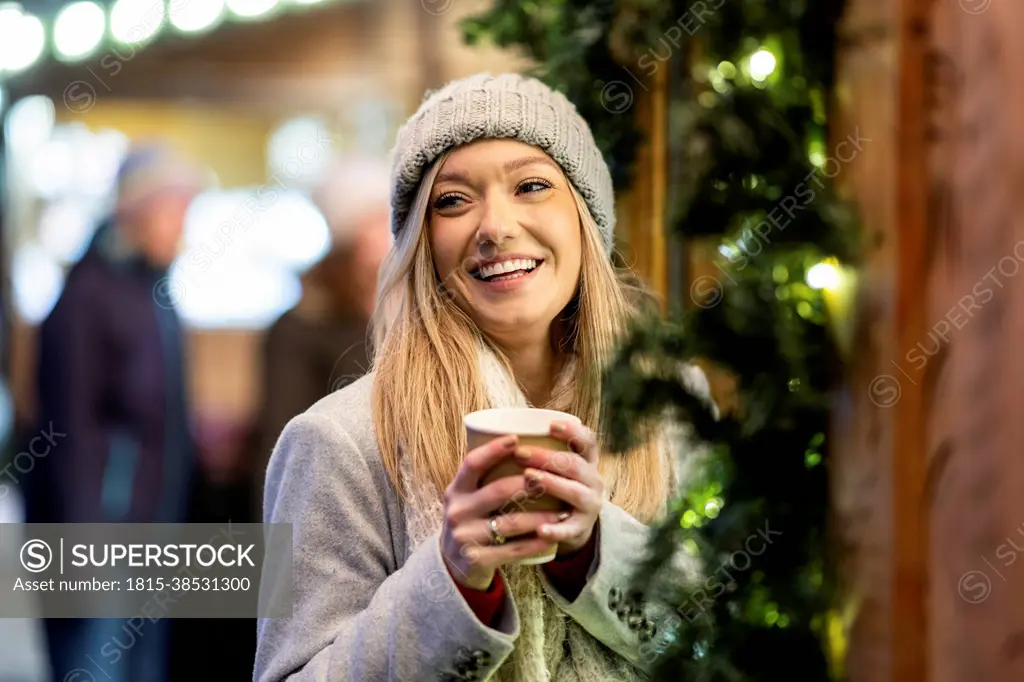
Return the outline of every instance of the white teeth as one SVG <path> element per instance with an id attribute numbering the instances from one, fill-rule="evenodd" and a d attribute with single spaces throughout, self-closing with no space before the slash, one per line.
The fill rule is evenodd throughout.
<path id="1" fill-rule="evenodd" d="M 517 271 L 513 273 L 506 275 L 502 275 L 488 279 L 487 282 L 498 282 L 520 278 L 525 277 L 528 273 L 524 271 Z"/>
<path id="2" fill-rule="evenodd" d="M 479 269 L 478 276 L 482 279 L 486 279 L 498 275 L 523 270 L 531 270 L 537 267 L 537 261 L 532 259 L 514 259 L 486 265 Z"/>

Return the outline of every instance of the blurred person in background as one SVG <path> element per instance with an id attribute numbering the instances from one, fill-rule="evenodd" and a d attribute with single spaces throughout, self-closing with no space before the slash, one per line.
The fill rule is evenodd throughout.
<path id="1" fill-rule="evenodd" d="M 168 295 L 168 269 L 178 255 L 187 208 L 206 183 L 205 174 L 160 144 L 133 147 L 118 172 L 115 211 L 97 230 L 84 256 L 70 271 L 60 298 L 39 331 L 38 393 L 42 431 L 66 434 L 37 465 L 38 472 L 28 479 L 26 515 L 28 522 L 77 523 L 100 522 L 148 523 L 186 521 L 195 464 L 188 412 L 182 327 Z M 99 645 L 122 632 L 123 619 L 46 620 L 46 628 L 54 679 L 60 680 L 73 669 L 85 667 Z M 147 624 L 147 631 L 108 672 L 117 680 L 163 682 L 168 665 L 166 621 Z"/>
<path id="2" fill-rule="evenodd" d="M 330 227 L 331 243 L 327 253 L 304 275 L 302 296 L 297 305 L 282 315 L 268 330 L 263 349 L 263 397 L 256 428 L 253 482 L 254 521 L 262 521 L 263 483 L 270 454 L 286 423 L 325 396 L 364 375 L 370 363 L 367 342 L 369 320 L 374 310 L 378 267 L 391 246 L 389 215 L 390 169 L 385 159 L 358 155 L 340 159 L 311 195 Z"/>

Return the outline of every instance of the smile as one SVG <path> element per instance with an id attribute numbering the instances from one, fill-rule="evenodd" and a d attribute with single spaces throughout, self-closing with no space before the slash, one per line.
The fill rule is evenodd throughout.
<path id="1" fill-rule="evenodd" d="M 543 260 L 523 258 L 514 258 L 483 265 L 471 273 L 475 279 L 485 282 L 499 282 L 508 281 L 524 277 L 530 274 L 542 264 Z"/>

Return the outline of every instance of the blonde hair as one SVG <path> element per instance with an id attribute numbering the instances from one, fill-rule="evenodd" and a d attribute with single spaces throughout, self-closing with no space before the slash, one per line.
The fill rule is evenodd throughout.
<path id="1" fill-rule="evenodd" d="M 431 166 L 421 181 L 402 232 L 380 268 L 376 310 L 372 322 L 374 358 L 373 417 L 379 446 L 386 470 L 403 498 L 406 494 L 400 472 L 399 456 L 409 457 L 413 479 L 431 484 L 440 496 L 455 475 L 465 453 L 466 441 L 462 418 L 466 413 L 489 407 L 478 364 L 479 343 L 489 345 L 512 374 L 507 359 L 487 339 L 455 301 L 436 273 L 428 240 L 428 204 L 433 183 L 448 154 L 444 155 Z M 553 395 L 546 406 L 570 412 L 600 434 L 601 374 L 637 305 L 630 295 L 638 286 L 628 281 L 628 270 L 621 279 L 608 259 L 599 230 L 582 197 L 569 183 L 580 217 L 582 233 L 581 276 L 577 294 L 566 310 L 572 313 L 561 348 L 577 356 L 577 377 L 564 393 Z M 642 521 L 651 521 L 663 507 L 668 490 L 656 441 L 651 441 L 623 455 L 602 452 L 599 467 L 613 503 Z"/>

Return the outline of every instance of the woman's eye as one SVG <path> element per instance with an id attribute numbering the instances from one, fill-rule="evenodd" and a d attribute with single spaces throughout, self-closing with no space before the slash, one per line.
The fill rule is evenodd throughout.
<path id="1" fill-rule="evenodd" d="M 526 180 L 517 187 L 517 193 L 533 193 L 542 191 L 551 188 L 551 184 L 543 180 Z"/>
<path id="2" fill-rule="evenodd" d="M 434 203 L 434 210 L 444 210 L 458 207 L 463 199 L 459 194 L 446 194 L 437 198 Z"/>

